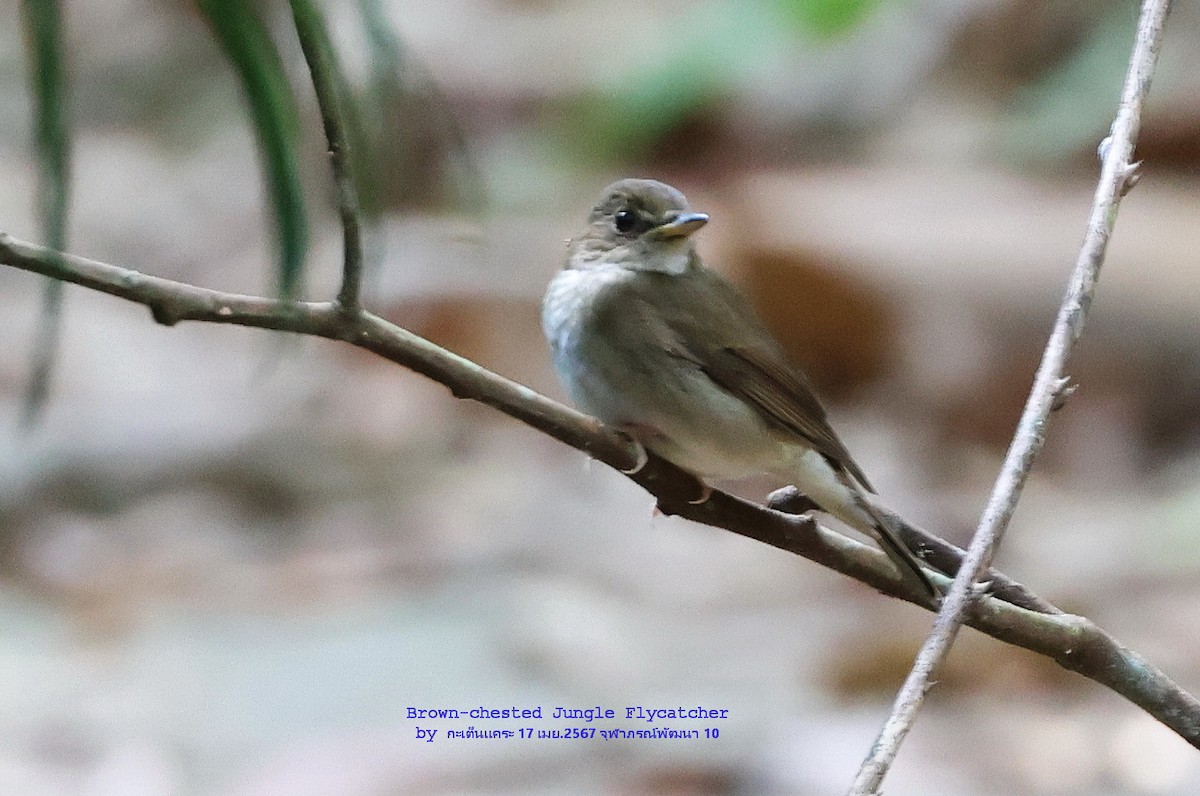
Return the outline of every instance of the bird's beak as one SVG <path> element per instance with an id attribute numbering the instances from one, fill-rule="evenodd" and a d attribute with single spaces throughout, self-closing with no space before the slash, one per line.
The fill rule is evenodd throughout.
<path id="1" fill-rule="evenodd" d="M 669 239 L 689 236 L 707 223 L 710 217 L 705 213 L 685 212 L 679 214 L 666 222 L 650 230 L 649 234 L 655 238 L 662 239 Z"/>

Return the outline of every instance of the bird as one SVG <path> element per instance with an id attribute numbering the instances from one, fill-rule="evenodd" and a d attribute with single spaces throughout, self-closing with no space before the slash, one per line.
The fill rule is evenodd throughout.
<path id="1" fill-rule="evenodd" d="M 822 511 L 876 540 L 914 594 L 936 603 L 941 597 L 911 550 L 900 540 L 890 522 L 903 522 L 878 504 L 870 481 L 833 429 L 810 379 L 792 363 L 762 322 L 749 300 L 721 275 L 703 264 L 692 236 L 709 222 L 709 215 L 692 210 L 682 191 L 657 180 L 626 178 L 609 185 L 589 213 L 585 230 L 568 242 L 565 264 L 549 283 L 542 304 L 542 325 L 557 375 L 574 404 L 705 483 L 766 474 L 794 485 Z"/>

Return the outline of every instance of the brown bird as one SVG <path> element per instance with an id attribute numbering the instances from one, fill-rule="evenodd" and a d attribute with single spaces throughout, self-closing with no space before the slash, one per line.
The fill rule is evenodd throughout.
<path id="1" fill-rule="evenodd" d="M 826 412 L 806 375 L 791 365 L 746 298 L 715 272 L 703 267 L 691 236 L 708 222 L 708 215 L 692 211 L 682 192 L 654 180 L 626 179 L 609 186 L 589 216 L 586 232 L 571 241 L 564 269 L 551 281 L 543 302 L 542 321 L 558 375 L 575 403 L 607 424 L 623 430 L 649 450 L 703 479 L 733 479 L 767 473 L 794 484 L 824 512 L 877 539 L 904 580 L 920 595 L 937 600 L 939 595 L 912 552 L 899 540 L 881 508 L 873 501 L 871 483 L 828 423 Z"/>

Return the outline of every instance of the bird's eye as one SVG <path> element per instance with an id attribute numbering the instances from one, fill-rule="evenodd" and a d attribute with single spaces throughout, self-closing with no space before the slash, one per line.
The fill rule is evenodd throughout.
<path id="1" fill-rule="evenodd" d="M 621 233 L 627 233 L 633 229 L 637 221 L 637 216 L 633 211 L 627 210 L 619 210 L 614 217 L 614 225 L 617 231 Z"/>

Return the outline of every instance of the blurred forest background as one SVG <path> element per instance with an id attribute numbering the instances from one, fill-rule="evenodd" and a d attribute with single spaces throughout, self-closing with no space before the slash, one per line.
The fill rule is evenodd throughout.
<path id="1" fill-rule="evenodd" d="M 350 347 L 235 328 L 155 326 L 145 308 L 69 287 L 58 372 L 40 425 L 17 430 L 43 285 L 33 275 L 0 268 L 0 792 L 29 794 L 842 793 L 870 744 L 931 617 L 763 544 L 651 514 L 652 500 L 624 478 L 489 409 L 453 400 L 444 388 Z M 1077 252 L 1098 170 L 1095 149 L 1114 115 L 1138 9 L 1132 0 L 605 0 L 368 0 L 323 3 L 348 72 L 377 131 L 367 171 L 378 212 L 370 226 L 367 307 L 486 366 L 559 398 L 537 322 L 541 292 L 601 188 L 619 176 L 654 176 L 679 186 L 713 221 L 698 238 L 706 259 L 745 287 L 829 400 L 834 421 L 887 502 L 926 527 L 962 544 L 985 502 Z M 1197 693 L 1200 684 L 1200 80 L 1200 5 L 1177 2 L 1138 148 L 1145 175 L 1123 207 L 1089 327 L 1071 371 L 1081 386 L 1052 430 L 997 564 L 1057 604 L 1090 617 Z M 73 174 L 68 251 L 218 290 L 267 293 L 277 284 L 274 224 L 239 78 L 190 2 L 64 2 Z M 888 794 L 1193 794 L 1200 791 L 1200 756 L 1136 708 L 1048 661 L 967 632 L 887 783 Z M 702 705 L 730 709 L 717 741 L 417 741 L 407 707 Z M 285 3 L 258 3 L 295 91 L 309 246 L 302 296 L 327 299 L 336 292 L 341 248 L 320 124 Z M 18 3 L 0 4 L 0 230 L 37 241 L 32 105 Z M 427 722 L 443 731 L 521 722 Z M 734 487 L 758 499 L 775 483 Z M 392 79 L 376 85 L 382 52 Z"/>

